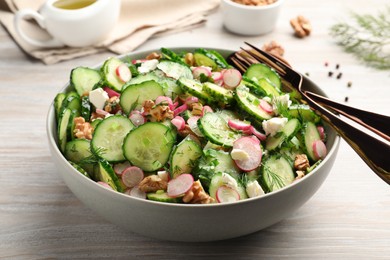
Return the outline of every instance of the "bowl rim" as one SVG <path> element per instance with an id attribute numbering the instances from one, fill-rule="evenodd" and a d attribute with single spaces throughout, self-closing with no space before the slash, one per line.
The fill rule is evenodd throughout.
<path id="1" fill-rule="evenodd" d="M 231 0 L 222 0 L 222 2 L 234 8 L 237 8 L 245 10 L 253 10 L 251 11 L 257 10 L 257 11 L 270 9 L 275 8 L 281 5 L 284 1 L 285 0 L 276 0 L 274 3 L 260 6 L 251 6 L 243 4 L 237 3 Z"/>
<path id="2" fill-rule="evenodd" d="M 251 203 L 258 200 L 263 200 L 282 192 L 296 187 L 302 185 L 310 178 L 317 173 L 319 168 L 330 160 L 332 155 L 337 152 L 340 140 L 340 136 L 335 132 L 333 144 L 328 151 L 327 155 L 320 165 L 320 167 L 316 167 L 311 173 L 300 179 L 276 191 L 270 192 L 258 197 L 248 198 L 234 202 L 226 203 L 198 204 L 172 203 L 154 201 L 130 196 L 126 194 L 105 188 L 93 180 L 79 173 L 66 159 L 59 149 L 54 130 L 57 126 L 55 121 L 54 106 L 54 98 L 53 98 L 46 116 L 46 131 L 51 151 L 66 164 L 67 170 L 69 170 L 78 178 L 84 178 L 84 181 L 88 181 L 90 182 L 103 192 L 111 192 L 111 195 L 121 197 L 124 199 L 135 200 L 139 202 L 143 201 L 152 205 L 161 206 L 185 208 L 212 207 L 227 207 L 245 203 Z M 222 53 L 222 55 L 227 55 L 225 54 L 235 52 L 235 50 L 222 48 L 204 47 L 198 46 L 196 47 L 186 46 L 184 47 L 166 47 L 174 51 L 192 51 L 196 49 L 201 48 L 212 50 Z M 156 51 L 160 51 L 160 49 L 149 49 L 145 50 L 141 50 L 113 56 L 122 59 L 126 57 L 146 55 Z M 70 81 L 69 81 L 56 93 L 60 93 L 70 88 Z M 92 68 L 98 69 L 103 65 L 104 61 L 89 67 Z M 317 87 L 322 91 L 319 86 L 303 75 L 306 80 Z"/>

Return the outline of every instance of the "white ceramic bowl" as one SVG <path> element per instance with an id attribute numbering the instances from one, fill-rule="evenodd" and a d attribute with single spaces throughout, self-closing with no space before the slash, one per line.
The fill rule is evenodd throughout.
<path id="1" fill-rule="evenodd" d="M 321 164 L 311 173 L 293 184 L 275 192 L 270 193 L 260 197 L 248 199 L 233 203 L 200 205 L 178 204 L 163 203 L 135 198 L 107 189 L 82 175 L 70 165 L 61 153 L 57 145 L 57 134 L 54 109 L 51 105 L 47 117 L 47 134 L 52 157 L 58 171 L 71 191 L 86 205 L 106 219 L 132 232 L 159 239 L 177 241 L 212 241 L 233 238 L 249 234 L 258 231 L 276 223 L 289 216 L 300 207 L 317 191 L 328 175 L 335 160 L 339 144 L 339 138 L 333 130 L 326 126 L 328 155 Z M 316 93 L 325 95 L 315 84 L 308 79 L 304 80 L 305 87 Z M 140 59 L 155 50 L 139 52 L 130 54 L 131 58 Z M 234 51 L 214 48 L 215 50 L 226 56 Z M 191 51 L 196 48 L 171 48 L 175 51 Z M 65 91 L 69 88 L 68 84 L 60 91 Z"/>
<path id="2" fill-rule="evenodd" d="M 263 6 L 249 6 L 241 4 L 236 3 L 230 0 L 222 0 L 223 23 L 226 29 L 234 33 L 242 35 L 260 35 L 265 34 L 270 32 L 274 29 L 278 19 L 281 8 L 283 4 L 284 0 L 278 0 L 274 3 L 269 5 Z"/>

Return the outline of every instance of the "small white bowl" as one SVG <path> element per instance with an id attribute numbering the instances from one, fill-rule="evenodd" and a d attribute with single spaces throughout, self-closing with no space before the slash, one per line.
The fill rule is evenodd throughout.
<path id="1" fill-rule="evenodd" d="M 241 4 L 236 3 L 231 0 L 222 0 L 223 22 L 226 29 L 234 33 L 242 35 L 260 35 L 265 34 L 270 32 L 274 29 L 278 19 L 282 4 L 284 3 L 284 0 L 278 0 L 274 3 L 269 5 L 261 6 L 249 6 Z"/>

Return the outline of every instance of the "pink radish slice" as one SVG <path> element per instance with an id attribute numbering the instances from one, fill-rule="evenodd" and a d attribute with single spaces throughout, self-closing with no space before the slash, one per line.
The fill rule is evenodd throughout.
<path id="1" fill-rule="evenodd" d="M 107 91 L 107 93 L 110 98 L 115 96 L 118 97 L 121 95 L 117 92 L 108 87 L 104 87 L 103 89 L 106 93 Z"/>
<path id="2" fill-rule="evenodd" d="M 132 188 L 128 191 L 127 195 L 128 194 L 133 197 L 144 199 L 146 199 L 146 193 L 138 188 L 138 186 Z"/>
<path id="3" fill-rule="evenodd" d="M 266 101 L 262 99 L 260 99 L 260 105 L 259 105 L 266 113 L 271 114 L 273 113 L 273 108 L 271 104 L 270 104 Z"/>
<path id="4" fill-rule="evenodd" d="M 321 140 L 324 141 L 325 139 L 325 131 L 323 126 L 317 126 L 317 129 L 320 135 Z"/>
<path id="5" fill-rule="evenodd" d="M 230 89 L 237 87 L 241 81 L 241 79 L 242 77 L 240 72 L 236 69 L 226 69 L 223 73 L 222 75 L 224 84 L 224 86 Z"/>
<path id="6" fill-rule="evenodd" d="M 191 96 L 187 98 L 186 97 L 185 104 L 186 104 L 188 105 L 199 102 L 199 99 L 197 97 Z"/>
<path id="7" fill-rule="evenodd" d="M 110 114 L 110 113 L 104 110 L 100 109 L 96 109 L 96 113 L 100 115 L 106 116 Z"/>
<path id="8" fill-rule="evenodd" d="M 202 115 L 205 115 L 207 113 L 213 113 L 214 112 L 212 108 L 210 106 L 206 105 L 204 107 L 203 105 L 202 111 Z"/>
<path id="9" fill-rule="evenodd" d="M 220 82 L 223 80 L 222 75 L 222 73 L 220 72 L 212 72 L 211 77 L 214 81 L 215 83 Z"/>
<path id="10" fill-rule="evenodd" d="M 122 82 L 126 82 L 130 80 L 132 75 L 130 70 L 127 66 L 126 64 L 122 64 L 117 67 L 115 72 L 118 77 Z"/>
<path id="11" fill-rule="evenodd" d="M 130 166 L 123 171 L 121 177 L 123 183 L 126 187 L 131 188 L 137 185 L 141 182 L 144 177 L 144 172 L 138 167 L 134 166 Z"/>
<path id="12" fill-rule="evenodd" d="M 102 186 L 110 190 L 113 190 L 111 186 L 108 184 L 104 182 L 100 181 L 97 182 L 97 183 Z"/>
<path id="13" fill-rule="evenodd" d="M 190 117 L 187 121 L 187 123 L 190 128 L 198 137 L 202 137 L 204 136 L 201 132 L 198 127 L 197 122 L 200 118 L 200 116 L 194 116 Z"/>
<path id="14" fill-rule="evenodd" d="M 173 111 L 178 107 L 179 103 L 177 101 L 171 104 L 169 104 L 169 107 L 171 111 Z"/>
<path id="15" fill-rule="evenodd" d="M 244 133 L 251 133 L 251 125 L 245 122 L 239 120 L 229 119 L 228 122 L 228 126 L 234 130 L 246 132 Z"/>
<path id="16" fill-rule="evenodd" d="M 176 108 L 173 112 L 174 112 L 174 116 L 175 116 L 187 110 L 188 108 L 187 104 L 184 104 Z"/>
<path id="17" fill-rule="evenodd" d="M 136 110 L 134 110 L 130 113 L 129 118 L 131 121 L 135 126 L 139 126 L 145 123 L 146 119 L 145 118 L 140 111 Z"/>
<path id="18" fill-rule="evenodd" d="M 324 159 L 327 153 L 327 149 L 326 146 L 322 140 L 318 140 L 313 142 L 313 149 L 314 155 L 316 158 L 316 160 L 323 159 Z"/>
<path id="19" fill-rule="evenodd" d="M 129 162 L 127 160 L 126 162 L 120 163 L 115 164 L 113 168 L 115 172 L 117 175 L 121 175 L 123 171 L 127 168 L 131 166 Z"/>
<path id="20" fill-rule="evenodd" d="M 146 62 L 144 61 L 148 61 L 145 59 L 140 59 L 136 60 L 132 60 L 132 64 L 136 64 Z"/>
<path id="21" fill-rule="evenodd" d="M 177 197 L 183 195 L 189 190 L 190 190 L 194 182 L 193 175 L 184 173 L 171 180 L 168 182 L 167 191 L 168 196 L 173 197 Z"/>
<path id="22" fill-rule="evenodd" d="M 228 186 L 224 185 L 221 185 L 217 190 L 216 194 L 216 198 L 219 203 L 226 203 L 239 201 L 240 199 L 239 193 L 234 189 Z"/>
<path id="23" fill-rule="evenodd" d="M 172 105 L 173 104 L 172 99 L 166 96 L 158 96 L 155 101 L 155 104 L 160 104 L 158 103 L 164 102 L 168 104 L 168 105 Z"/>
<path id="24" fill-rule="evenodd" d="M 171 120 L 171 123 L 176 127 L 178 131 L 181 131 L 185 129 L 185 121 L 181 116 L 177 116 Z"/>
<path id="25" fill-rule="evenodd" d="M 233 149 L 238 149 L 243 151 L 247 153 L 248 157 L 247 159 L 239 160 L 234 160 L 235 163 L 241 170 L 246 171 L 251 171 L 255 169 L 260 165 L 262 157 L 262 151 L 260 146 L 260 142 L 257 138 L 253 136 L 249 137 L 250 136 L 246 136 L 238 139 L 233 143 Z"/>
<path id="26" fill-rule="evenodd" d="M 199 79 L 201 75 L 202 74 L 203 74 L 207 77 L 210 77 L 211 75 L 211 69 L 207 67 L 201 66 L 197 67 L 195 67 L 192 71 L 193 76 L 195 79 Z"/>
<path id="27" fill-rule="evenodd" d="M 257 129 L 252 126 L 251 129 L 252 134 L 257 137 L 260 141 L 265 141 L 267 137 L 266 136 L 265 134 L 257 130 Z"/>

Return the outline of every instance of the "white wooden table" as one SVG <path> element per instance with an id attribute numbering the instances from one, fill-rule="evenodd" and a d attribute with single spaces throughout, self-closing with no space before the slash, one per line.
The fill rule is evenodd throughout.
<path id="1" fill-rule="evenodd" d="M 177 243 L 155 240 L 124 231 L 104 220 L 82 204 L 70 191 L 56 172 L 56 168 L 51 159 L 46 139 L 45 124 L 46 113 L 56 93 L 68 80 L 70 70 L 78 65 L 91 66 L 113 54 L 103 53 L 50 66 L 28 59 L 8 36 L 4 29 L 0 27 L 0 258 L 9 259 L 105 258 L 175 259 L 211 258 L 242 259 L 390 259 L 390 187 L 373 174 L 370 170 L 345 142 L 341 143 L 338 157 L 330 176 L 315 196 L 298 211 L 278 224 L 251 235 L 231 240 L 212 243 Z M 183 46 L 221 47 L 238 49 L 245 40 L 259 45 L 274 40 L 282 44 L 286 51 L 285 57 L 302 73 L 306 73 L 325 90 L 332 99 L 343 102 L 345 97 L 349 98 L 348 104 L 390 116 L 390 71 L 378 71 L 364 66 L 351 55 L 344 52 L 334 42 L 328 33 L 329 27 L 339 19 L 347 16 L 347 11 L 372 12 L 384 8 L 387 0 L 363 1 L 333 0 L 323 1 L 295 0 L 286 2 L 276 29 L 272 34 L 255 37 L 243 37 L 227 33 L 222 27 L 220 11 L 210 16 L 206 26 L 194 30 L 152 39 L 139 49 L 144 50 L 153 48 Z M 301 14 L 310 19 L 314 28 L 311 37 L 299 39 L 292 36 L 289 19 Z M 339 72 L 343 73 L 342 79 L 327 76 L 330 70 L 336 72 L 335 65 L 340 64 Z M 347 87 L 347 81 L 352 81 L 352 87 Z M 329 63 L 328 67 L 323 66 L 325 62 Z"/>

